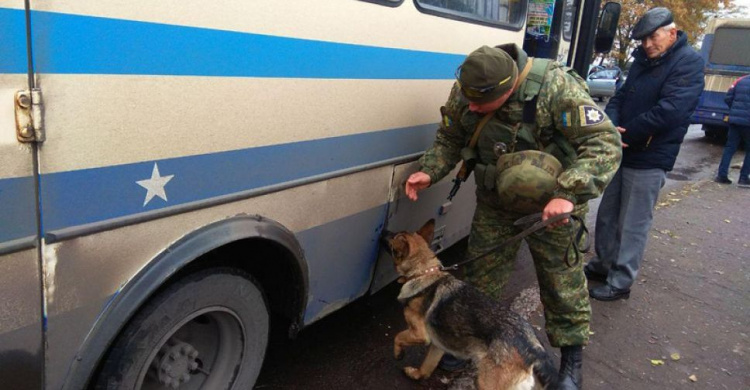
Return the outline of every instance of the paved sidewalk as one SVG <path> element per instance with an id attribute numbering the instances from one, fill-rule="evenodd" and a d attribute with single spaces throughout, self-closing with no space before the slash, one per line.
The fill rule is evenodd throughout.
<path id="1" fill-rule="evenodd" d="M 750 332 L 750 197 L 750 189 L 720 185 L 706 180 L 675 189 L 663 191 L 656 211 L 643 265 L 629 300 L 610 302 L 592 301 L 593 316 L 591 341 L 584 353 L 585 389 L 750 389 L 750 353 L 748 336 Z"/>

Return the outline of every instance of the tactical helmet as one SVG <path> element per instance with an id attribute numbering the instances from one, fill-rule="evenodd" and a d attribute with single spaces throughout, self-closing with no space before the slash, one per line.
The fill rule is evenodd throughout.
<path id="1" fill-rule="evenodd" d="M 562 165 L 553 155 L 536 150 L 535 149 L 501 155 L 498 159 L 497 166 L 496 190 L 502 203 L 508 208 L 520 213 L 529 214 L 542 211 L 544 207 L 551 198 L 554 191 L 557 187 L 557 178 L 562 171 Z"/>

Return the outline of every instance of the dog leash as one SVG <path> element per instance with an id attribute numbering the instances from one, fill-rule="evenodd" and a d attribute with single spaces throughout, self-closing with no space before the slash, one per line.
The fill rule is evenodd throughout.
<path id="1" fill-rule="evenodd" d="M 459 267 L 484 257 L 515 241 L 519 240 L 549 225 L 564 219 L 569 218 L 580 225 L 567 248 L 563 259 L 568 267 L 572 267 L 580 264 L 580 256 L 579 252 L 587 253 L 590 249 L 588 231 L 583 220 L 579 217 L 570 213 L 565 213 L 554 216 L 542 221 L 542 213 L 536 213 L 520 218 L 514 222 L 515 227 L 532 223 L 532 225 L 521 232 L 507 239 L 501 243 L 478 255 L 471 258 L 446 267 L 441 267 L 441 271 L 457 270 Z M 572 246 L 574 250 L 575 260 L 572 264 L 569 260 L 569 252 Z M 578 244 L 585 234 L 586 239 L 583 248 L 579 248 Z"/>

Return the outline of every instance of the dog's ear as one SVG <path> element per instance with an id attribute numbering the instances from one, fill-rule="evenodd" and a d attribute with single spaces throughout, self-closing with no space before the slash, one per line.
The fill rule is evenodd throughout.
<path id="1" fill-rule="evenodd" d="M 426 242 L 429 246 L 430 245 L 434 236 L 435 220 L 431 219 L 425 223 L 416 233 L 421 236 Z"/>

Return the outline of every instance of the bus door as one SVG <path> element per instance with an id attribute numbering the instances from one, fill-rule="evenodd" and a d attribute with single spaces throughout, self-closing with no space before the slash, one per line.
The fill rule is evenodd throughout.
<path id="1" fill-rule="evenodd" d="M 0 91 L 0 295 L 0 370 L 0 382 L 3 388 L 13 389 L 28 388 L 42 388 L 43 368 L 43 314 L 41 292 L 41 271 L 37 216 L 37 205 L 35 165 L 37 150 L 36 141 L 41 135 L 41 125 L 39 107 L 40 95 L 34 91 L 27 53 L 27 38 L 26 13 L 23 0 L 5 1 L 0 7 Z"/>
<path id="2" fill-rule="evenodd" d="M 458 171 L 458 167 L 439 182 L 420 192 L 418 202 L 414 202 L 407 198 L 404 189 L 405 180 L 420 167 L 416 161 L 395 166 L 389 198 L 388 209 L 385 229 L 390 232 L 409 231 L 416 231 L 426 222 L 431 219 L 435 219 L 435 234 L 431 244 L 432 249 L 438 252 L 449 247 L 464 237 L 468 236 L 476 202 L 474 194 L 476 187 L 472 175 L 461 186 L 454 198 L 450 202 L 447 198 L 453 186 L 453 181 Z M 392 259 L 388 250 L 382 245 L 370 290 L 373 294 L 397 278 Z M 432 206 L 425 208 L 425 203 Z"/>

